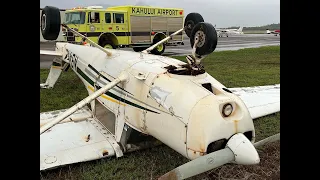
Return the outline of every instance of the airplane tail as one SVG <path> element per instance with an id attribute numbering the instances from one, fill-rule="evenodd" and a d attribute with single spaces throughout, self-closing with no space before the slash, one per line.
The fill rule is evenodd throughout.
<path id="1" fill-rule="evenodd" d="M 237 31 L 240 32 L 244 31 L 243 30 L 243 27 L 241 25 Z"/>

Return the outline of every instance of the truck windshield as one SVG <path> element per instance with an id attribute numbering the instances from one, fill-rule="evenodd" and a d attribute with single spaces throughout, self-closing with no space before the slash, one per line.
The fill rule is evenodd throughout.
<path id="1" fill-rule="evenodd" d="M 84 24 L 85 20 L 85 12 L 68 12 L 70 13 L 65 13 L 65 24 Z"/>

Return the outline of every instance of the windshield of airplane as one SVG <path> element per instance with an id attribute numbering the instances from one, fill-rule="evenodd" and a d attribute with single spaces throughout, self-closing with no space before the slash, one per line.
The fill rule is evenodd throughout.
<path id="1" fill-rule="evenodd" d="M 85 12 L 67 12 L 69 13 L 65 13 L 65 19 L 64 23 L 67 24 L 84 24 L 85 22 Z"/>

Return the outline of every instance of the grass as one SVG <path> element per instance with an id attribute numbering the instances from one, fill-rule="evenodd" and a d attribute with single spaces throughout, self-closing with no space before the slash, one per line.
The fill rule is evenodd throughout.
<path id="1" fill-rule="evenodd" d="M 155 179 L 178 166 L 188 161 L 188 160 L 165 145 L 158 147 L 126 154 L 121 159 L 109 158 L 84 163 L 80 163 L 51 170 L 40 173 L 40 179 L 68 179 L 72 180 L 107 179 Z M 244 49 L 236 51 L 227 51 L 215 52 L 208 56 L 204 61 L 207 72 L 228 87 L 266 85 L 280 83 L 280 46 L 270 46 L 260 48 Z M 216 169 L 196 176 L 189 179 L 280 179 L 280 142 L 276 142 L 259 149 L 259 153 L 261 160 L 260 165 L 250 166 L 244 166 L 231 164 L 220 167 Z M 85 97 L 87 93 L 78 77 L 71 71 L 62 74 L 54 88 L 47 90 L 40 90 L 40 112 L 66 108 L 70 107 Z M 280 112 L 275 114 L 260 118 L 255 120 L 256 134 L 257 141 L 274 134 L 280 132 Z M 45 69 L 40 69 L 40 81 L 44 82 L 49 71 Z M 183 61 L 185 57 L 173 57 Z"/>

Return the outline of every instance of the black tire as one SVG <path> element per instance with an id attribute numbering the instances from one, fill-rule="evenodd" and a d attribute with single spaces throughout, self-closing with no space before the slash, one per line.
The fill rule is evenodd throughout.
<path id="1" fill-rule="evenodd" d="M 133 50 L 136 52 L 140 52 L 148 48 L 146 47 L 133 47 Z"/>
<path id="2" fill-rule="evenodd" d="M 204 20 L 202 16 L 198 13 L 189 13 L 186 17 L 184 23 L 184 30 L 188 37 L 190 38 L 192 30 L 195 26 L 197 24 L 201 22 L 204 22 Z"/>
<path id="3" fill-rule="evenodd" d="M 60 11 L 58 8 L 50 6 L 46 6 L 42 11 L 41 16 L 41 32 L 43 36 L 44 39 L 49 40 L 55 40 L 58 38 L 61 28 L 61 22 Z"/>
<path id="4" fill-rule="evenodd" d="M 158 55 L 162 55 L 164 53 L 165 49 L 165 45 L 163 42 L 162 47 L 164 47 L 160 50 L 157 49 L 157 47 L 152 50 L 151 51 L 152 54 Z M 153 43 L 154 44 L 155 44 L 163 39 L 155 39 Z"/>
<path id="5" fill-rule="evenodd" d="M 109 45 L 113 48 L 111 49 L 116 49 L 117 48 L 115 44 L 113 43 L 114 42 L 108 39 L 105 40 L 99 45 L 104 48 L 105 48 L 105 46 Z"/>
<path id="6" fill-rule="evenodd" d="M 192 48 L 193 48 L 195 41 L 195 37 L 197 32 L 199 32 L 203 33 L 205 40 L 204 42 L 200 43 L 198 43 L 196 50 L 196 54 L 202 56 L 202 55 L 206 55 L 212 53 L 215 49 L 217 45 L 218 38 L 217 37 L 217 33 L 215 29 L 212 24 L 203 22 L 199 23 L 193 28 L 190 39 L 190 43 Z"/>
<path id="7" fill-rule="evenodd" d="M 116 49 L 117 47 L 113 41 L 112 42 L 113 36 L 110 34 L 106 34 L 102 35 L 98 41 L 98 43 L 101 47 L 105 48 L 106 45 L 108 45 L 112 46 L 112 49 Z"/>

